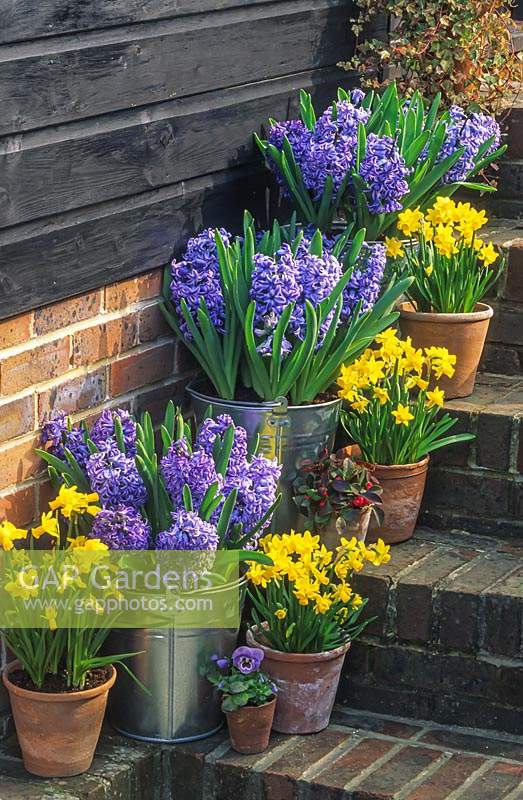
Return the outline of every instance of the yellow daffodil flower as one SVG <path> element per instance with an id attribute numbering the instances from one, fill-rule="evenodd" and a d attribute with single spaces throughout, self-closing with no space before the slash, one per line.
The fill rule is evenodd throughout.
<path id="1" fill-rule="evenodd" d="M 7 520 L 3 520 L 0 524 L 0 547 L 5 551 L 13 550 L 13 542 L 17 540 L 24 540 L 27 536 L 27 531 L 17 527 Z"/>
<path id="2" fill-rule="evenodd" d="M 397 408 L 390 413 L 394 416 L 396 425 L 403 425 L 407 427 L 409 426 L 411 421 L 414 419 L 414 415 L 410 411 L 408 407 L 400 403 L 399 402 Z"/>
<path id="3" fill-rule="evenodd" d="M 333 602 L 332 598 L 328 595 L 320 595 L 316 598 L 315 605 L 315 610 L 316 614 L 325 614 L 331 607 Z"/>
<path id="4" fill-rule="evenodd" d="M 50 630 L 53 631 L 57 630 L 57 626 L 56 617 L 57 615 L 56 608 L 52 607 L 46 607 L 43 617 L 47 620 Z"/>
<path id="5" fill-rule="evenodd" d="M 431 208 L 426 212 L 425 219 L 435 227 L 451 223 L 455 220 L 456 206 L 454 202 L 451 198 L 443 196 L 439 196 Z"/>
<path id="6" fill-rule="evenodd" d="M 49 508 L 53 511 L 59 509 L 64 517 L 69 518 L 74 514 L 88 514 L 95 517 L 101 509 L 95 505 L 99 498 L 97 493 L 82 493 L 78 491 L 76 486 L 66 487 L 63 483 L 56 498 L 49 503 Z"/>
<path id="7" fill-rule="evenodd" d="M 424 270 L 426 275 L 429 277 L 433 272 L 433 265 L 427 265 Z"/>
<path id="8" fill-rule="evenodd" d="M 360 412 L 364 412 L 369 404 L 370 401 L 364 396 L 359 396 L 355 401 L 350 404 L 352 408 L 356 411 Z"/>
<path id="9" fill-rule="evenodd" d="M 496 250 L 491 241 L 487 244 L 483 244 L 481 249 L 478 253 L 478 258 L 483 261 L 484 265 L 488 267 L 496 261 L 500 254 Z"/>
<path id="10" fill-rule="evenodd" d="M 384 405 L 390 398 L 387 389 L 375 386 L 373 390 L 373 394 L 375 398 L 379 401 L 380 405 Z"/>
<path id="11" fill-rule="evenodd" d="M 386 255 L 391 258 L 401 257 L 405 255 L 402 243 L 397 237 L 385 237 L 384 243 L 386 251 Z"/>
<path id="12" fill-rule="evenodd" d="M 432 408 L 437 406 L 442 407 L 444 403 L 444 391 L 438 388 L 440 387 L 436 387 L 431 391 L 427 391 L 426 395 L 427 399 L 427 407 Z"/>
<path id="13" fill-rule="evenodd" d="M 412 235 L 420 230 L 423 220 L 423 215 L 419 208 L 413 209 L 406 209 L 399 214 L 397 222 L 397 228 L 406 236 L 411 237 Z"/>
<path id="14" fill-rule="evenodd" d="M 457 250 L 456 245 L 456 241 L 454 237 L 453 230 L 450 225 L 438 224 L 434 237 L 434 244 L 439 253 L 449 259 Z"/>
<path id="15" fill-rule="evenodd" d="M 40 525 L 32 528 L 32 534 L 35 539 L 39 539 L 43 534 L 47 534 L 56 540 L 60 540 L 60 532 L 58 520 L 57 520 L 52 511 L 42 513 Z"/>
<path id="16" fill-rule="evenodd" d="M 278 608 L 274 613 L 274 615 L 278 618 L 276 619 L 282 620 L 286 618 L 289 611 L 285 608 Z"/>

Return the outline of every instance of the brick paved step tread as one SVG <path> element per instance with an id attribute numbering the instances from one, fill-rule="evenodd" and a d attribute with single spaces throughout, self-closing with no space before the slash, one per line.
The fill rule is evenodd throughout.
<path id="1" fill-rule="evenodd" d="M 479 374 L 474 393 L 469 397 L 449 401 L 444 407 L 459 420 L 452 432 L 468 431 L 476 434 L 476 439 L 436 451 L 432 456 L 422 510 L 421 522 L 434 528 L 447 529 L 463 529 L 480 534 L 494 535 L 506 538 L 517 538 L 523 536 L 523 374 L 515 376 L 486 374 Z"/>
<path id="2" fill-rule="evenodd" d="M 430 722 L 353 711 L 336 707 L 331 726 L 321 733 L 304 737 L 273 735 L 269 748 L 264 754 L 253 756 L 239 755 L 230 749 L 225 730 L 203 742 L 173 746 L 140 744 L 116 735 L 109 728 L 102 736 L 93 766 L 87 774 L 73 778 L 48 780 L 33 778 L 24 771 L 16 744 L 12 739 L 0 744 L 0 800 L 176 800 L 355 800 L 520 800 L 523 796 L 523 746 L 517 737 L 461 728 L 439 726 Z"/>
<path id="3" fill-rule="evenodd" d="M 393 547 L 391 563 L 377 570 L 369 567 L 355 578 L 356 590 L 369 597 L 368 614 L 376 618 L 353 646 L 345 663 L 339 694 L 340 701 L 347 705 L 380 713 L 392 713 L 432 719 L 442 723 L 468 725 L 523 734 L 523 545 L 465 533 L 419 529 L 411 541 Z"/>

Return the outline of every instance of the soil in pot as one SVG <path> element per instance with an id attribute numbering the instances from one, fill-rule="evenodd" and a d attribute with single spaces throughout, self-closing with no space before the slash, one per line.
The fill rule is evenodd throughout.
<path id="1" fill-rule="evenodd" d="M 433 346 L 446 347 L 450 353 L 456 355 L 455 373 L 452 378 L 444 376 L 436 382 L 445 393 L 446 399 L 469 396 L 473 392 L 476 375 L 493 311 L 491 307 L 483 303 L 478 303 L 474 312 L 462 314 L 424 313 L 417 312 L 411 303 L 400 303 L 400 329 L 403 337 L 410 336 L 415 347 L 422 348 Z"/>
<path id="2" fill-rule="evenodd" d="M 278 688 L 277 701 L 272 730 L 282 733 L 293 734 L 305 734 L 319 732 L 328 726 L 345 656 L 350 646 L 350 642 L 329 652 L 299 654 L 282 652 L 274 650 L 256 638 L 251 628 L 247 630 L 247 641 L 250 646 L 260 647 L 264 652 L 263 670 L 275 683 Z"/>
<path id="3" fill-rule="evenodd" d="M 226 712 L 228 727 L 232 748 L 239 753 L 254 754 L 263 752 L 268 746 L 276 705 L 276 696 L 262 706 L 245 706 L 231 712 Z"/>
<path id="4" fill-rule="evenodd" d="M 90 767 L 99 737 L 107 702 L 108 693 L 116 678 L 116 670 L 112 666 L 108 668 L 109 677 L 102 682 L 102 675 L 97 669 L 89 679 L 98 685 L 79 691 L 70 691 L 58 682 L 54 692 L 48 681 L 47 691 L 34 691 L 15 682 L 28 684 L 28 680 L 16 661 L 6 666 L 2 676 L 4 684 L 9 694 L 17 734 L 25 767 L 30 773 L 43 777 L 65 777 L 80 774 Z"/>

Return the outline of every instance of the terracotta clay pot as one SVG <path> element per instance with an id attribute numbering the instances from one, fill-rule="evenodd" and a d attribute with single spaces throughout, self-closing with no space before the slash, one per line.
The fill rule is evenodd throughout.
<path id="1" fill-rule="evenodd" d="M 419 513 L 426 481 L 429 459 L 428 455 L 424 459 L 414 464 L 388 466 L 384 465 L 374 465 L 373 470 L 383 490 L 382 497 L 384 516 L 383 522 L 379 524 L 374 518 L 370 522 L 367 537 L 368 542 L 375 542 L 379 537 L 389 544 L 405 541 L 412 536 Z"/>
<path id="2" fill-rule="evenodd" d="M 446 347 L 450 353 L 456 355 L 455 373 L 451 379 L 444 376 L 436 382 L 444 392 L 447 399 L 467 396 L 473 393 L 476 374 L 483 349 L 493 309 L 485 303 L 477 303 L 474 312 L 458 314 L 432 313 L 418 313 L 410 303 L 401 303 L 399 307 L 401 332 L 403 337 L 410 336 L 415 347 L 420 348 L 435 346 Z"/>
<path id="3" fill-rule="evenodd" d="M 325 526 L 314 526 L 314 533 L 320 536 L 320 541 L 329 550 L 335 550 L 340 544 L 340 539 L 342 536 L 350 539 L 355 536 L 360 541 L 365 541 L 369 525 L 371 514 L 371 505 L 360 509 L 356 519 L 353 522 L 347 523 L 342 519 L 339 520 L 340 524 L 338 529 L 338 519 L 334 518 Z"/>
<path id="4" fill-rule="evenodd" d="M 276 696 L 273 699 L 260 706 L 245 706 L 231 712 L 226 712 L 228 727 L 232 748 L 239 753 L 254 754 L 263 752 L 268 746 L 276 705 Z"/>
<path id="5" fill-rule="evenodd" d="M 107 702 L 108 693 L 116 678 L 116 669 L 112 667 L 112 675 L 105 683 L 95 688 L 69 693 L 49 693 L 26 690 L 9 681 L 10 672 L 21 667 L 18 662 L 12 662 L 5 667 L 2 676 L 3 682 L 9 694 L 16 730 L 25 768 L 34 775 L 45 777 L 66 777 L 82 773 L 90 767 L 99 737 Z"/>
<path id="6" fill-rule="evenodd" d="M 350 647 L 348 643 L 331 651 L 305 654 L 289 653 L 274 650 L 256 638 L 256 628 L 247 630 L 247 641 L 249 645 L 261 648 L 264 652 L 263 671 L 274 681 L 278 688 L 276 707 L 273 724 L 273 731 L 289 734 L 305 734 L 319 732 L 328 726 L 336 694 L 345 655 Z"/>

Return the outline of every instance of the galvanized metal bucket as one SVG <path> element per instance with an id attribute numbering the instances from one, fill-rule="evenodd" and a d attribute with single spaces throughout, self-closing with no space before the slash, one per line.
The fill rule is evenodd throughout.
<path id="1" fill-rule="evenodd" d="M 285 531 L 302 527 L 305 522 L 293 500 L 292 485 L 301 464 L 305 459 L 314 459 L 324 447 L 332 448 L 339 419 L 341 400 L 336 399 L 328 402 L 301 406 L 289 406 L 286 398 L 282 397 L 270 402 L 256 403 L 223 400 L 208 396 L 201 392 L 197 383 L 188 385 L 187 391 L 191 398 L 197 423 L 201 422 L 210 411 L 211 415 L 229 414 L 235 424 L 245 427 L 250 441 L 259 434 L 260 443 L 258 452 L 270 458 L 277 458 L 282 467 L 280 490 L 282 494 L 282 503 L 275 513 L 270 527 L 272 531 Z"/>
<path id="2" fill-rule="evenodd" d="M 236 645 L 239 627 L 196 629 L 120 629 L 112 631 L 105 645 L 106 653 L 137 652 L 141 654 L 126 660 L 126 664 L 149 691 L 147 695 L 123 669 L 118 668 L 118 677 L 109 697 L 109 721 L 116 730 L 125 735 L 138 740 L 164 743 L 188 742 L 205 738 L 217 732 L 223 723 L 219 694 L 205 676 L 212 654 L 230 656 Z M 244 595 L 245 577 L 237 582 L 241 601 Z"/>

